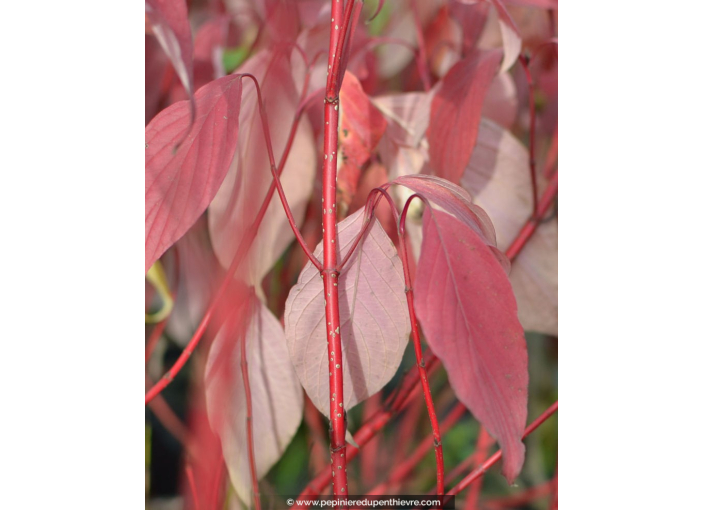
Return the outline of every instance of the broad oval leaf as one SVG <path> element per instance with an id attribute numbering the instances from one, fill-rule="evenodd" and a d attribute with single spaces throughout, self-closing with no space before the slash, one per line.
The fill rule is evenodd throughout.
<path id="1" fill-rule="evenodd" d="M 304 402 L 303 393 L 288 355 L 284 333 L 279 321 L 258 299 L 252 297 L 249 302 L 247 328 L 244 336 L 252 403 L 253 446 L 258 478 L 262 478 L 279 459 L 295 434 L 302 419 Z M 221 439 L 224 457 L 233 486 L 241 499 L 249 505 L 252 498 L 252 485 L 248 456 L 246 399 L 241 368 L 241 313 L 234 313 L 217 334 L 209 353 L 206 371 L 206 397 L 208 416 L 212 426 Z"/>
<path id="2" fill-rule="evenodd" d="M 145 256 L 145 272 L 177 240 L 191 227 L 212 201 L 226 174 L 235 152 L 238 130 L 242 88 L 241 77 L 236 75 L 218 79 L 199 89 L 195 96 L 198 112 L 192 128 L 189 128 L 190 111 L 187 101 L 178 102 L 158 114 L 146 127 Z M 176 150 L 176 145 L 182 140 L 181 144 Z"/>
<path id="3" fill-rule="evenodd" d="M 468 163 L 476 141 L 484 98 L 496 72 L 501 56 L 500 49 L 482 53 L 478 56 L 471 56 L 457 62 L 445 76 L 439 89 L 433 98 L 429 126 L 427 132 L 429 147 L 430 164 L 436 175 L 457 184 Z"/>
<path id="4" fill-rule="evenodd" d="M 393 245 L 378 221 L 374 219 L 363 240 L 339 276 L 339 292 L 341 332 L 343 351 L 343 385 L 345 409 L 349 409 L 378 391 L 391 379 L 399 367 L 410 332 L 410 322 L 406 300 L 402 264 Z M 299 379 L 313 403 L 324 415 L 329 417 L 329 375 L 327 359 L 328 352 L 325 323 L 323 283 L 316 268 L 308 263 L 300 274 L 298 282 L 292 289 L 286 301 L 285 326 L 288 349 Z M 338 224 L 339 261 L 347 254 L 364 222 L 364 209 L 361 209 Z M 322 255 L 322 242 L 314 252 L 319 259 Z"/>
<path id="5" fill-rule="evenodd" d="M 498 248 L 505 251 L 509 246 L 532 213 L 532 198 L 528 151 L 510 132 L 484 118 L 481 123 L 476 147 L 469 165 L 461 180 L 461 185 L 471 193 L 474 203 L 483 208 L 490 216 L 495 228 Z M 518 315 L 524 329 L 554 335 L 558 332 L 557 219 L 540 225 L 513 263 L 510 276 L 518 306 Z"/>
<path id="6" fill-rule="evenodd" d="M 516 302 L 507 276 L 492 252 L 474 230 L 458 219 L 444 212 L 430 210 L 423 217 L 423 237 L 415 284 L 415 310 L 432 351 L 441 359 L 448 373 L 450 383 L 458 398 L 500 443 L 503 451 L 503 473 L 511 484 L 519 473 L 524 461 L 525 447 L 521 441 L 527 416 L 528 369 L 526 344 L 517 314 Z"/>

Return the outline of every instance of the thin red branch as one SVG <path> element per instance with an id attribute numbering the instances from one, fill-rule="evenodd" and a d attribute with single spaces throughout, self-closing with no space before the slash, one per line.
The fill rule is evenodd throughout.
<path id="1" fill-rule="evenodd" d="M 417 371 L 409 371 L 395 390 L 385 401 L 382 409 L 360 427 L 354 437 L 355 442 L 362 448 L 399 412 L 407 406 L 419 392 L 420 377 Z M 331 471 L 322 471 L 301 492 L 300 497 L 307 497 L 319 495 L 323 489 L 332 480 Z M 426 368 L 430 374 L 435 367 L 439 366 L 437 358 L 431 354 L 426 361 Z M 360 450 L 350 445 L 347 449 L 347 460 L 350 461 L 358 455 Z"/>
<path id="2" fill-rule="evenodd" d="M 484 475 L 488 469 L 496 463 L 502 456 L 502 452 L 500 449 L 486 461 L 482 463 L 464 478 L 451 490 L 446 495 L 455 495 L 466 488 L 474 481 Z M 527 427 L 522 437 L 523 438 L 527 437 L 530 434 L 553 414 L 558 410 L 558 402 L 556 401 L 532 423 Z"/>
<path id="3" fill-rule="evenodd" d="M 533 217 L 537 216 L 538 208 L 538 195 L 535 156 L 535 132 L 536 122 L 535 99 L 535 93 L 534 82 L 529 67 L 528 59 L 525 55 L 521 54 L 519 60 L 526 76 L 528 86 L 529 98 L 530 123 L 529 142 L 529 162 L 532 188 L 533 208 Z"/>
<path id="4" fill-rule="evenodd" d="M 397 220 L 400 243 L 399 242 L 403 267 L 406 295 L 411 325 L 411 330 L 415 355 L 423 390 L 424 397 L 430 420 L 434 440 L 436 463 L 436 489 L 438 495 L 444 495 L 444 470 L 443 453 L 440 429 L 438 423 L 434 404 L 425 367 L 420 339 L 419 329 L 414 309 L 414 300 L 413 285 L 411 279 L 408 252 L 406 245 L 405 222 L 408 206 L 416 195 L 412 195 L 407 201 L 400 218 Z M 393 201 L 385 190 L 377 189 L 389 200 L 392 209 L 395 213 Z"/>
<path id="5" fill-rule="evenodd" d="M 251 478 L 255 509 L 261 510 L 261 506 L 254 448 L 252 398 L 248 370 L 248 366 L 246 354 L 246 336 L 244 335 L 240 338 L 241 358 L 241 371 L 244 384 L 246 407 L 247 449 L 250 473 Z"/>
<path id="6" fill-rule="evenodd" d="M 405 479 L 421 461 L 434 444 L 434 436 L 427 436 L 420 444 L 412 454 L 401 463 L 395 466 L 391 474 L 386 481 L 379 484 L 366 495 L 381 495 L 386 494 L 393 485 L 399 483 Z M 444 433 L 448 430 L 464 415 L 466 409 L 461 403 L 457 403 L 452 409 L 440 425 L 440 433 Z"/>
<path id="7" fill-rule="evenodd" d="M 328 78 L 326 86 L 324 117 L 324 158 L 322 184 L 323 267 L 319 268 L 323 279 L 325 302 L 326 333 L 328 340 L 329 385 L 330 405 L 330 444 L 332 489 L 335 496 L 344 496 L 348 495 L 346 447 L 347 416 L 344 407 L 341 330 L 341 323 L 339 315 L 338 281 L 336 239 L 337 235 L 336 220 L 336 189 L 339 111 L 339 71 L 342 58 L 342 48 L 348 27 L 354 0 L 348 0 L 343 22 L 342 15 L 342 3 L 338 0 L 331 0 L 332 13 L 328 61 Z"/>
<path id="8" fill-rule="evenodd" d="M 493 438 L 488 433 L 484 426 L 481 426 L 478 436 L 474 457 L 475 457 L 474 461 L 479 464 L 485 461 L 488 455 L 489 448 L 493 442 Z M 480 478 L 477 482 L 471 486 L 470 490 L 465 503 L 465 510 L 477 510 L 482 484 L 482 479 Z"/>
<path id="9" fill-rule="evenodd" d="M 510 261 L 514 261 L 529 239 L 530 239 L 549 209 L 557 193 L 558 187 L 558 172 L 556 171 L 553 175 L 539 202 L 536 214 L 529 218 L 505 253 L 507 257 Z"/>

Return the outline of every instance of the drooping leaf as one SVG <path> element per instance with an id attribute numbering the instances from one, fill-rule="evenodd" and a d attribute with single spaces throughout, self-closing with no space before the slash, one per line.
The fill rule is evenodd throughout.
<path id="1" fill-rule="evenodd" d="M 526 422 L 528 379 L 527 351 L 522 328 L 518 320 L 516 302 L 507 276 L 492 252 L 472 228 L 450 215 L 437 210 L 425 212 L 423 223 L 423 239 L 414 288 L 416 312 L 431 349 L 442 361 L 448 373 L 450 383 L 458 398 L 500 443 L 503 451 L 503 473 L 511 484 L 523 465 L 525 448 L 521 440 Z"/>
<path id="2" fill-rule="evenodd" d="M 231 166 L 208 211 L 209 230 L 216 255 L 222 267 L 229 267 L 245 233 L 257 215 L 272 181 L 271 169 L 262 128 L 256 92 L 253 86 L 246 86 L 243 95 L 242 111 L 240 116 L 241 134 Z M 289 136 L 300 97 L 293 80 L 288 52 L 264 51 L 245 62 L 238 71 L 254 74 L 259 81 L 268 119 L 274 156 L 278 165 Z M 281 179 L 282 185 L 295 220 L 300 223 L 313 188 L 316 168 L 315 144 L 310 124 L 304 116 L 300 122 Z M 292 241 L 294 237 L 277 193 L 274 194 L 250 251 L 251 266 L 243 269 L 242 279 L 257 287 L 261 280 Z"/>
<path id="3" fill-rule="evenodd" d="M 234 155 L 237 142 L 242 85 L 240 76 L 234 75 L 216 80 L 201 88 L 195 95 L 198 111 L 193 127 L 189 129 L 190 109 L 187 101 L 174 104 L 157 115 L 146 128 L 145 259 L 145 271 L 178 239 L 190 228 L 211 202 L 224 178 Z"/>
<path id="4" fill-rule="evenodd" d="M 377 221 L 373 220 L 364 239 L 339 276 L 339 291 L 343 370 L 344 407 L 349 409 L 381 389 L 391 378 L 399 367 L 410 332 L 410 323 L 405 295 L 402 264 L 391 241 Z M 288 348 L 297 374 L 310 399 L 323 414 L 329 416 L 330 402 L 323 283 L 316 268 L 308 263 L 300 274 L 298 282 L 292 289 L 286 302 L 285 326 Z M 364 223 L 364 208 L 355 213 L 338 224 L 338 259 L 343 260 Z M 322 257 L 322 243 L 315 249 L 315 256 Z"/>
<path id="5" fill-rule="evenodd" d="M 340 92 L 339 156 L 342 163 L 338 170 L 337 183 L 340 198 L 345 206 L 349 205 L 356 192 L 363 165 L 368 161 L 372 152 L 377 145 L 386 128 L 387 123 L 383 115 L 370 101 L 358 80 L 351 72 L 346 72 Z"/>
<path id="6" fill-rule="evenodd" d="M 233 486 L 241 499 L 249 505 L 252 499 L 250 468 L 248 455 L 246 398 L 241 367 L 241 341 L 245 342 L 252 407 L 253 446 L 258 479 L 264 476 L 279 459 L 297 431 L 303 415 L 303 392 L 288 355 L 284 333 L 279 321 L 258 299 L 252 298 L 248 304 L 249 310 L 242 313 L 234 313 L 217 334 L 208 357 L 206 373 L 206 397 L 210 424 L 221 439 L 224 457 Z M 246 328 L 239 323 L 242 319 L 246 320 Z"/>
<path id="7" fill-rule="evenodd" d="M 430 121 L 427 133 L 429 145 L 430 164 L 436 175 L 457 184 L 469 161 L 476 140 L 484 97 L 494 76 L 501 57 L 501 51 L 493 50 L 476 56 L 471 56 L 459 61 L 445 76 L 439 89 L 432 100 Z"/>
<path id="8" fill-rule="evenodd" d="M 145 0 L 145 8 L 154 34 L 167 55 L 184 87 L 191 98 L 194 93 L 193 70 L 193 47 L 191 30 L 188 18 L 187 6 L 185 0 Z M 191 108 L 195 107 L 195 102 L 191 99 Z"/>
<path id="9" fill-rule="evenodd" d="M 494 228 L 489 218 L 483 209 L 472 203 L 472 199 L 465 189 L 435 176 L 423 175 L 410 175 L 400 177 L 394 180 L 392 184 L 400 184 L 425 197 L 456 217 L 466 225 L 473 229 L 481 238 L 485 244 L 496 246 L 496 238 Z"/>
<path id="10" fill-rule="evenodd" d="M 532 213 L 532 198 L 528 151 L 511 133 L 490 121 L 482 118 L 476 147 L 469 165 L 460 184 L 472 194 L 474 202 L 488 212 L 496 229 L 497 247 L 505 251 Z M 524 329 L 557 336 L 558 313 L 557 248 L 557 219 L 541 224 L 513 263 L 510 278 L 518 304 L 518 315 Z"/>

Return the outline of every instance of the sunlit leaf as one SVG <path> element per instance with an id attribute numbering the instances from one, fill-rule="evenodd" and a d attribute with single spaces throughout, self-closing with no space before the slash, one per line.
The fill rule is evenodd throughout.
<path id="1" fill-rule="evenodd" d="M 445 76 L 439 89 L 432 101 L 430 121 L 427 133 L 429 145 L 430 164 L 436 175 L 457 184 L 468 163 L 476 140 L 484 97 L 494 76 L 502 53 L 496 49 L 476 56 L 471 56 L 459 61 Z"/>
<path id="2" fill-rule="evenodd" d="M 240 313 L 234 313 L 217 334 L 209 354 L 206 372 L 206 395 L 209 419 L 213 428 L 220 437 L 224 456 L 232 484 L 240 498 L 249 505 L 252 497 L 252 485 L 247 447 L 247 407 L 241 365 L 241 341 L 245 340 L 249 383 L 251 389 L 253 444 L 258 478 L 263 477 L 279 459 L 295 434 L 303 415 L 303 392 L 290 361 L 287 351 L 284 333 L 279 321 L 257 298 L 251 298 Z M 239 322 L 245 319 L 246 328 Z"/>
<path id="3" fill-rule="evenodd" d="M 450 383 L 458 398 L 500 443 L 503 451 L 503 473 L 511 484 L 523 465 L 525 448 L 521 440 L 527 417 L 528 370 L 526 346 L 522 328 L 517 316 L 516 302 L 507 276 L 492 252 L 474 230 L 453 216 L 437 210 L 426 212 L 423 219 L 423 239 L 414 288 L 416 312 L 431 349 L 442 361 L 448 373 Z"/>
<path id="4" fill-rule="evenodd" d="M 378 222 L 374 219 L 362 243 L 339 275 L 339 293 L 343 368 L 344 408 L 349 409 L 381 389 L 391 378 L 399 367 L 410 332 L 410 323 L 406 301 L 402 265 L 395 248 Z M 301 273 L 297 284 L 292 289 L 287 300 L 285 318 L 288 348 L 298 376 L 308 395 L 319 410 L 328 417 L 330 405 L 329 381 L 323 283 L 316 268 L 308 263 Z M 364 217 L 364 208 L 355 213 L 338 224 L 338 240 L 340 259 L 346 255 L 362 226 Z M 322 253 L 322 242 L 314 253 L 320 258 Z"/>

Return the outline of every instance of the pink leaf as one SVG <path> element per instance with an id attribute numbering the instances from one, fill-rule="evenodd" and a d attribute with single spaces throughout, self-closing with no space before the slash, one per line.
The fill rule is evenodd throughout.
<path id="1" fill-rule="evenodd" d="M 471 192 L 474 202 L 488 212 L 496 229 L 497 245 L 501 250 L 506 250 L 532 213 L 532 198 L 528 151 L 510 132 L 483 118 L 481 123 L 476 147 L 469 165 L 461 181 L 462 186 Z M 512 264 L 510 278 L 518 305 L 518 315 L 524 329 L 553 335 L 557 335 L 558 316 L 557 231 L 557 219 L 541 225 Z"/>
<path id="2" fill-rule="evenodd" d="M 448 373 L 450 383 L 459 399 L 499 442 L 503 451 L 503 473 L 511 484 L 523 466 L 525 448 L 521 441 L 527 416 L 528 364 L 523 329 L 518 321 L 516 303 L 508 278 L 491 251 L 473 229 L 454 217 L 440 211 L 426 211 L 423 221 L 423 239 L 415 283 L 416 311 L 430 347 L 442 361 Z"/>
<path id="3" fill-rule="evenodd" d="M 146 173 L 145 272 L 178 239 L 191 227 L 211 202 L 224 178 L 234 155 L 238 132 L 242 85 L 240 76 L 226 76 L 203 87 L 196 93 L 195 100 L 198 105 L 198 115 L 190 131 L 188 102 L 184 101 L 174 104 L 155 117 L 146 128 Z M 177 150 L 176 145 L 180 140 L 184 140 Z"/>
<path id="4" fill-rule="evenodd" d="M 254 452 L 258 477 L 262 478 L 279 459 L 297 431 L 303 415 L 303 393 L 288 355 L 284 333 L 279 321 L 257 298 L 251 298 L 248 304 L 249 311 L 246 315 L 246 333 L 244 337 L 253 410 L 252 416 Z M 251 480 L 247 448 L 247 431 L 246 400 L 240 363 L 242 334 L 241 313 L 234 313 L 217 334 L 209 353 L 206 371 L 206 398 L 210 423 L 221 439 L 224 457 L 233 486 L 241 499 L 249 505 L 251 501 Z"/>
<path id="5" fill-rule="evenodd" d="M 430 107 L 434 94 L 435 88 L 427 93 L 413 92 L 375 97 L 371 99 L 372 103 L 381 111 L 388 120 L 393 121 L 388 124 L 386 132 L 396 144 L 414 147 L 418 147 L 427 129 L 430 116 Z"/>
<path id="6" fill-rule="evenodd" d="M 430 164 L 437 175 L 457 184 L 469 160 L 476 140 L 484 97 L 495 74 L 501 55 L 501 51 L 495 50 L 481 54 L 477 57 L 468 57 L 455 64 L 442 80 L 442 85 L 432 100 L 430 121 L 427 135 L 429 144 Z"/>
<path id="7" fill-rule="evenodd" d="M 270 164 L 260 118 L 256 90 L 248 85 L 243 94 L 242 110 L 240 115 L 241 133 L 232 163 L 208 210 L 208 225 L 215 253 L 222 267 L 229 267 L 246 230 L 251 224 L 260 208 L 272 180 Z M 264 50 L 245 62 L 238 72 L 254 74 L 259 81 L 268 119 L 273 151 L 278 166 L 289 136 L 300 97 L 292 73 L 288 52 Z M 311 124 L 304 116 L 300 122 L 281 179 L 283 188 L 295 219 L 300 225 L 313 189 L 316 169 L 316 156 Z M 250 267 L 241 266 L 243 272 L 240 277 L 256 287 L 294 238 L 277 193 L 274 194 L 250 251 Z"/>
<path id="8" fill-rule="evenodd" d="M 187 6 L 185 0 L 146 0 L 145 8 L 154 34 L 169 58 L 181 82 L 190 96 L 194 94 L 193 75 L 193 50 L 191 30 L 188 18 Z M 195 105 L 192 101 L 191 105 L 193 109 Z"/>
<path id="9" fill-rule="evenodd" d="M 342 271 L 339 278 L 341 333 L 343 347 L 344 407 L 348 410 L 381 389 L 395 374 L 400 364 L 410 331 L 410 323 L 405 294 L 402 264 L 391 241 L 377 221 L 373 220 L 372 227 L 368 229 L 364 240 Z M 323 287 L 318 271 L 309 262 L 300 274 L 298 282 L 292 289 L 286 302 L 285 327 L 289 352 L 299 378 L 311 400 L 322 413 L 329 417 L 329 373 L 328 369 Z M 340 259 L 347 254 L 363 224 L 365 209 L 361 209 L 338 224 L 338 239 Z M 320 258 L 322 253 L 322 242 L 314 253 Z"/>

